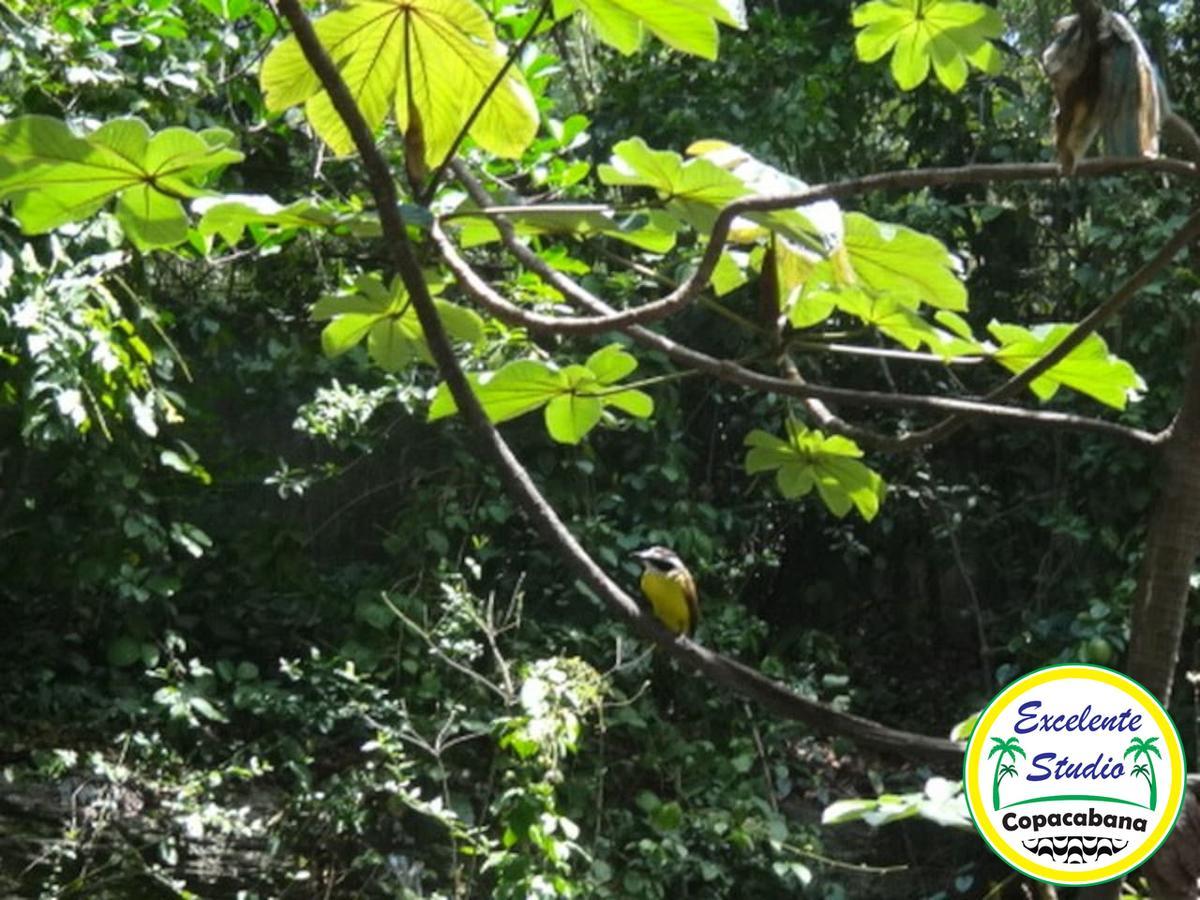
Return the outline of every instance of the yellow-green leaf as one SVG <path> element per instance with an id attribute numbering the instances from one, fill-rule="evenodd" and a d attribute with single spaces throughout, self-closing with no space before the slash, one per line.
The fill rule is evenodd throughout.
<path id="1" fill-rule="evenodd" d="M 862 452 L 852 440 L 839 436 L 826 436 L 818 430 L 811 430 L 797 424 L 789 423 L 787 437 L 781 438 L 760 430 L 751 431 L 744 441 L 749 448 L 745 460 L 745 471 L 750 475 L 774 471 L 779 492 L 786 498 L 797 499 L 810 493 L 815 487 L 820 498 L 837 517 L 844 517 L 853 507 L 868 522 L 876 516 L 885 491 L 883 479 L 859 460 Z"/>
<path id="2" fill-rule="evenodd" d="M 1130 400 L 1136 400 L 1145 389 L 1145 383 L 1129 363 L 1110 353 L 1104 340 L 1098 334 L 1091 334 L 1062 360 L 1032 382 L 1030 388 L 1040 400 L 1048 400 L 1054 396 L 1061 384 L 1119 410 L 1124 409 Z M 987 329 L 1001 346 L 994 354 L 994 359 L 1010 371 L 1019 374 L 1056 347 L 1074 327 L 1069 324 L 1045 324 L 1031 329 L 992 321 Z"/>
<path id="3" fill-rule="evenodd" d="M 584 14 L 599 39 L 627 55 L 641 48 L 647 30 L 676 50 L 710 59 L 716 59 L 718 47 L 718 23 L 745 29 L 746 19 L 743 0 L 556 0 L 554 7 L 555 17 L 560 20 L 577 12 Z"/>
<path id="4" fill-rule="evenodd" d="M 98 212 L 110 200 L 117 199 L 115 214 L 129 238 L 141 249 L 174 245 L 187 239 L 187 219 L 181 201 L 208 193 L 197 182 L 212 170 L 242 159 L 242 154 L 228 147 L 217 133 L 197 133 L 174 127 L 154 134 L 140 118 L 122 118 L 109 121 L 85 137 L 76 136 L 62 121 L 42 115 L 21 117 L 0 125 L 0 200 L 12 200 L 14 214 L 27 234 L 43 233 L 64 224 L 84 219 Z"/>
<path id="5" fill-rule="evenodd" d="M 422 167 L 437 166 L 449 151 L 457 135 L 506 61 L 506 53 L 483 10 L 470 0 L 352 0 L 345 6 L 314 22 L 315 31 L 341 73 L 370 127 L 379 128 L 390 109 L 400 131 L 413 140 L 405 145 L 420 148 Z M 345 154 L 354 148 L 349 133 L 311 70 L 294 36 L 289 36 L 270 52 L 259 74 L 268 109 L 277 112 L 302 102 L 312 127 L 336 153 Z M 486 102 L 468 132 L 481 147 L 500 157 L 518 158 L 537 133 L 538 115 L 535 103 L 520 70 L 512 66 Z"/>
<path id="6" fill-rule="evenodd" d="M 322 333 L 322 346 L 326 356 L 333 357 L 349 351 L 366 337 L 368 353 L 373 362 L 387 371 L 398 371 L 418 361 L 432 364 L 433 360 L 426 341 L 424 331 L 401 279 L 395 278 L 388 288 L 376 276 L 364 275 L 357 280 L 354 291 L 323 297 L 314 305 L 311 315 L 314 320 L 330 320 Z M 472 311 L 437 298 L 434 303 L 445 330 L 453 340 L 475 346 L 483 337 L 483 321 Z"/>
<path id="7" fill-rule="evenodd" d="M 1003 31 L 1003 21 L 994 8 L 985 4 L 960 0 L 872 0 L 854 9 L 853 24 L 861 29 L 856 38 L 856 53 L 863 62 L 875 62 L 892 51 L 891 71 L 900 89 L 909 91 L 924 82 L 931 67 L 942 84 L 956 93 L 965 85 L 969 65 L 991 75 L 999 71 L 1000 57 L 992 41 L 1000 37 Z"/>
<path id="8" fill-rule="evenodd" d="M 615 343 L 591 354 L 586 365 L 571 365 L 562 369 L 541 360 L 519 360 L 508 363 L 495 372 L 469 376 L 469 381 L 486 415 L 495 423 L 504 422 L 544 407 L 544 421 L 550 437 L 560 443 L 577 444 L 601 421 L 604 411 L 610 407 L 641 419 L 653 414 L 653 402 L 649 396 L 637 389 L 613 390 L 610 386 L 636 369 L 636 359 Z M 430 422 L 453 414 L 459 410 L 444 382 L 438 388 L 429 412 Z"/>
<path id="9" fill-rule="evenodd" d="M 967 291 L 961 279 L 961 266 L 938 239 L 903 226 L 874 220 L 865 215 L 851 212 L 845 215 L 845 245 L 855 276 L 860 284 L 881 294 L 886 294 L 912 307 L 924 303 L 942 309 L 962 311 L 967 310 Z"/>

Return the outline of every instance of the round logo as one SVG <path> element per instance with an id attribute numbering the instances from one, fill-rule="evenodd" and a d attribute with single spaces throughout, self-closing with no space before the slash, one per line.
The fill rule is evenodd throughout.
<path id="1" fill-rule="evenodd" d="M 1181 742 L 1175 725 L 1154 696 L 1123 674 L 1099 666 L 1067 664 L 1034 671 L 1004 688 L 981 713 L 968 744 L 964 764 L 964 790 L 972 819 L 988 846 L 1011 866 L 1034 879 L 1065 886 L 1090 885 L 1118 878 L 1149 859 L 1171 831 L 1184 799 L 1186 771 Z"/>

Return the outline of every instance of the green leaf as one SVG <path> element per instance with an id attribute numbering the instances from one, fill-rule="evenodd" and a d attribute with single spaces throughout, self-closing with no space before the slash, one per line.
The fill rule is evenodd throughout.
<path id="1" fill-rule="evenodd" d="M 760 430 L 751 431 L 744 442 L 750 448 L 745 459 L 745 471 L 751 475 L 774 471 L 778 489 L 785 498 L 794 499 L 807 495 L 815 487 L 824 504 L 838 517 L 843 517 L 854 507 L 865 520 L 870 521 L 877 514 L 886 487 L 881 477 L 858 460 L 863 454 L 854 442 L 842 436 L 826 437 L 822 432 L 789 422 L 787 439 L 781 438 Z"/>
<path id="2" fill-rule="evenodd" d="M 333 211 L 330 206 L 309 198 L 299 200 L 284 207 L 267 195 L 232 194 L 218 197 L 202 198 L 192 202 L 192 210 L 201 216 L 196 228 L 203 235 L 219 234 L 229 246 L 237 245 L 248 225 L 261 225 L 279 229 L 297 229 L 332 228 L 344 223 L 362 221 L 357 217 L 344 216 Z M 360 232 L 371 228 L 371 223 L 363 223 Z"/>
<path id="3" fill-rule="evenodd" d="M 698 141 L 687 149 L 692 158 L 685 161 L 679 153 L 651 149 L 640 137 L 616 143 L 609 164 L 599 166 L 597 170 L 600 181 L 612 185 L 639 186 L 653 189 L 666 206 L 666 210 L 702 232 L 710 231 L 720 210 L 731 202 L 748 196 L 765 196 L 804 191 L 807 184 L 760 162 L 735 145 L 715 140 Z M 744 219 L 734 220 L 730 239 L 738 241 L 753 240 L 768 229 L 822 253 L 842 243 L 841 209 L 831 201 L 822 201 L 793 209 L 748 214 Z"/>
<path id="4" fill-rule="evenodd" d="M 614 343 L 592 354 L 585 365 L 573 365 L 561 370 L 552 364 L 535 360 L 519 360 L 508 363 L 495 372 L 469 376 L 469 381 L 481 405 L 491 421 L 500 423 L 544 407 L 544 419 L 548 434 L 559 443 L 578 444 L 600 421 L 606 408 L 610 407 L 639 418 L 649 417 L 653 411 L 653 400 L 639 389 L 614 390 L 610 387 L 636 369 L 636 359 Z M 441 383 L 429 410 L 429 420 L 433 421 L 457 413 L 457 406 L 446 384 Z"/>
<path id="5" fill-rule="evenodd" d="M 85 137 L 77 137 L 62 121 L 46 116 L 24 116 L 0 125 L 0 200 L 12 200 L 14 214 L 27 234 L 37 234 L 92 216 L 110 201 L 116 199 L 115 214 L 127 236 L 141 249 L 172 246 L 187 239 L 187 219 L 181 201 L 206 194 L 197 182 L 216 168 L 241 160 L 243 155 L 219 142 L 220 134 L 197 133 L 174 127 L 154 134 L 140 118 L 113 119 Z"/>
<path id="6" fill-rule="evenodd" d="M 648 187 L 656 191 L 660 199 L 667 202 L 667 208 L 699 230 L 710 230 L 718 210 L 732 201 L 750 194 L 750 190 L 734 175 L 707 159 L 697 158 L 685 160 L 678 152 L 653 150 L 640 138 L 633 138 L 614 144 L 610 164 L 600 164 L 597 170 L 600 180 L 607 185 Z"/>
<path id="7" fill-rule="evenodd" d="M 949 737 L 951 741 L 965 742 L 969 739 L 973 731 L 981 713 L 977 712 L 962 721 L 955 724 L 950 733 Z"/>
<path id="8" fill-rule="evenodd" d="M 914 311 L 890 296 L 872 298 L 859 289 L 847 289 L 829 295 L 839 309 L 852 314 L 910 350 L 915 350 L 924 344 L 945 359 L 978 354 L 983 350 L 977 342 L 961 338 L 928 322 Z"/>
<path id="9" fill-rule="evenodd" d="M 603 397 L 604 405 L 616 408 L 634 417 L 645 419 L 652 415 L 654 407 L 653 400 L 649 395 L 642 391 L 634 389 L 630 389 L 612 394 L 608 394 Z"/>
<path id="10" fill-rule="evenodd" d="M 1145 384 L 1132 365 L 1109 352 L 1105 341 L 1098 334 L 1091 334 L 1062 360 L 1032 382 L 1030 388 L 1040 400 L 1045 401 L 1053 397 L 1060 386 L 1066 386 L 1122 411 L 1130 400 L 1136 400 L 1145 389 Z M 1010 371 L 1019 374 L 1058 345 L 1074 327 L 1070 323 L 1044 324 L 1031 329 L 992 321 L 987 330 L 1001 345 L 992 357 Z"/>
<path id="11" fill-rule="evenodd" d="M 910 307 L 923 303 L 942 309 L 961 311 L 967 310 L 967 291 L 961 279 L 961 265 L 937 239 L 899 225 L 876 221 L 865 215 L 854 212 L 845 214 L 845 245 L 851 266 L 859 284 L 876 292 L 894 297 Z"/>
<path id="12" fill-rule="evenodd" d="M 548 402 L 545 409 L 545 422 L 548 433 L 556 441 L 566 444 L 578 444 L 599 421 L 603 411 L 603 405 L 600 400 L 580 394 L 567 393 L 557 396 Z"/>
<path id="13" fill-rule="evenodd" d="M 624 350 L 620 344 L 613 343 L 595 352 L 589 356 L 585 364 L 587 369 L 591 371 L 596 381 L 604 385 L 609 385 L 621 380 L 637 369 L 637 359 Z"/>
<path id="14" fill-rule="evenodd" d="M 128 635 L 123 635 L 109 642 L 106 653 L 107 662 L 113 667 L 121 668 L 130 666 L 142 659 L 142 646 L 141 642 Z"/>
<path id="15" fill-rule="evenodd" d="M 830 825 L 861 820 L 867 813 L 875 810 L 879 806 L 878 801 L 871 799 L 856 799 L 840 800 L 832 803 L 823 810 L 821 820 L 821 825 Z"/>
<path id="16" fill-rule="evenodd" d="M 672 801 L 660 805 L 650 813 L 650 820 L 654 828 L 660 831 L 667 832 L 677 831 L 681 826 L 683 821 L 683 812 L 679 803 Z"/>
<path id="17" fill-rule="evenodd" d="M 505 214 L 520 236 L 571 235 L 582 237 L 601 235 L 614 238 L 649 252 L 664 254 L 674 248 L 679 224 L 675 218 L 659 210 L 647 210 L 619 219 L 609 212 L 557 210 L 550 205 L 532 207 L 528 213 L 518 212 Z M 457 215 L 448 223 L 459 230 L 459 241 L 465 248 L 499 241 L 501 234 L 489 218 L 473 218 Z"/>
<path id="18" fill-rule="evenodd" d="M 719 298 L 748 283 L 748 279 L 743 269 L 743 265 L 739 265 L 730 251 L 725 250 L 720 255 L 711 277 L 711 285 L 714 292 Z M 745 254 L 738 254 L 744 260 Z"/>
<path id="19" fill-rule="evenodd" d="M 417 362 L 433 363 L 422 326 L 401 279 L 397 276 L 387 288 L 377 276 L 365 275 L 356 280 L 354 291 L 321 298 L 313 307 L 311 314 L 314 320 L 331 320 L 322 332 L 322 351 L 331 358 L 345 353 L 366 339 L 369 358 L 386 371 L 398 371 Z M 458 342 L 476 346 L 483 338 L 483 322 L 474 311 L 436 298 L 434 304 L 448 336 Z"/>
<path id="20" fill-rule="evenodd" d="M 856 53 L 863 62 L 874 62 L 892 51 L 891 70 L 900 89 L 909 91 L 924 82 L 931 67 L 943 85 L 956 93 L 964 86 L 968 75 L 968 64 L 988 74 L 996 74 L 1000 69 L 1000 57 L 991 41 L 1000 37 L 1003 31 L 1003 21 L 995 9 L 984 4 L 957 0 L 874 0 L 855 8 L 852 24 L 861 29 L 856 39 Z"/>
<path id="21" fill-rule="evenodd" d="M 482 406 L 492 422 L 501 423 L 538 409 L 569 389 L 562 373 L 552 365 L 535 360 L 516 360 L 505 365 L 497 371 L 477 376 L 472 375 L 469 379 Z M 441 383 L 429 411 L 429 420 L 433 421 L 455 414 L 458 410 L 446 384 Z"/>
<path id="22" fill-rule="evenodd" d="M 507 55 L 482 8 L 468 0 L 352 0 L 343 7 L 322 17 L 313 24 L 319 38 L 336 65 L 371 129 L 379 128 L 390 109 L 410 153 L 418 153 L 425 168 L 440 164 L 459 132 L 502 67 Z M 339 155 L 353 150 L 353 140 L 292 35 L 271 50 L 259 74 L 268 110 L 280 111 L 302 102 L 313 130 Z M 471 126 L 468 134 L 485 150 L 501 157 L 518 158 L 533 139 L 539 122 L 536 105 L 518 66 L 510 68 Z"/>
<path id="23" fill-rule="evenodd" d="M 824 200 L 795 208 L 763 213 L 748 213 L 747 219 L 786 238 L 823 253 L 838 247 L 843 241 L 844 226 L 840 206 L 833 200 Z M 753 196 L 774 196 L 804 192 L 810 187 L 806 182 L 760 161 L 738 146 L 724 141 L 708 139 L 695 142 L 686 149 L 689 155 L 709 161 L 734 175 Z M 730 235 L 736 238 L 741 230 L 736 221 Z"/>
<path id="24" fill-rule="evenodd" d="M 647 30 L 672 48 L 711 60 L 716 58 L 718 47 L 717 22 L 739 28 L 747 27 L 743 0 L 554 0 L 555 19 L 562 20 L 578 11 L 584 15 L 599 39 L 629 56 L 640 48 Z"/>

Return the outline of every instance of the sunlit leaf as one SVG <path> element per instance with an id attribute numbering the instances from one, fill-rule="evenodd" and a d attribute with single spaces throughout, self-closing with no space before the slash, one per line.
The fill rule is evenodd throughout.
<path id="1" fill-rule="evenodd" d="M 479 5 L 469 0 L 354 0 L 314 22 L 315 31 L 340 72 L 370 128 L 379 128 L 390 110 L 410 152 L 417 148 L 420 166 L 428 168 L 439 164 L 507 59 L 505 48 L 497 40 L 491 23 Z M 302 102 L 313 130 L 339 155 L 352 151 L 354 142 L 292 35 L 272 49 L 259 74 L 268 109 L 277 112 Z M 483 149 L 501 157 L 518 158 L 534 137 L 538 123 L 537 107 L 519 69 L 514 66 L 509 70 L 470 127 L 469 134 Z"/>
<path id="2" fill-rule="evenodd" d="M 818 430 L 812 430 L 789 422 L 787 438 L 781 438 L 760 430 L 753 430 L 744 441 L 749 448 L 745 460 L 745 471 L 751 475 L 775 471 L 777 488 L 785 498 L 796 499 L 805 496 L 815 487 L 824 504 L 839 518 L 843 517 L 854 507 L 865 520 L 871 521 L 877 513 L 885 491 L 883 479 L 859 460 L 863 453 L 854 442 L 842 436 L 826 436 Z"/>
<path id="3" fill-rule="evenodd" d="M 397 371 L 417 362 L 434 363 L 421 324 L 405 287 L 397 276 L 388 288 L 374 275 L 364 275 L 357 280 L 354 291 L 322 297 L 312 308 L 313 320 L 330 320 L 322 333 L 322 349 L 328 357 L 335 357 L 348 351 L 366 339 L 369 358 L 386 371 Z M 437 298 L 434 303 L 443 326 L 451 339 L 474 346 L 483 338 L 483 322 L 473 311 Z"/>
<path id="4" fill-rule="evenodd" d="M 257 225 L 279 230 L 296 229 L 326 229 L 345 224 L 352 225 L 357 234 L 378 230 L 378 224 L 336 211 L 330 205 L 307 197 L 284 206 L 267 195 L 231 194 L 222 196 L 202 198 L 192 202 L 192 211 L 201 215 L 196 229 L 204 235 L 219 234 L 231 247 L 239 242 L 248 226 Z"/>
<path id="5" fill-rule="evenodd" d="M 739 146 L 723 141 L 710 139 L 695 142 L 687 148 L 688 155 L 708 160 L 733 174 L 754 196 L 774 196 L 802 193 L 811 187 L 806 182 L 760 161 Z M 840 206 L 833 200 L 822 200 L 790 210 L 748 214 L 747 218 L 793 241 L 799 241 L 815 250 L 829 251 L 843 243 L 844 227 Z"/>
<path id="6" fill-rule="evenodd" d="M 964 86 L 968 75 L 968 64 L 989 74 L 996 74 L 1000 69 L 1001 58 L 991 42 L 1003 34 L 1003 21 L 995 8 L 984 4 L 959 0 L 872 0 L 854 9 L 853 24 L 860 29 L 856 39 L 856 52 L 863 62 L 874 62 L 892 51 L 891 70 L 901 90 L 911 90 L 926 80 L 931 66 L 941 83 L 956 93 Z"/>
<path id="7" fill-rule="evenodd" d="M 922 303 L 943 309 L 962 311 L 967 309 L 967 291 L 961 279 L 961 266 L 941 242 L 930 236 L 899 225 L 876 221 L 865 215 L 854 212 L 845 214 L 845 246 L 858 283 L 882 295 L 887 295 L 912 306 Z"/>
<path id="8" fill-rule="evenodd" d="M 1032 382 L 1030 388 L 1043 402 L 1053 397 L 1060 386 L 1066 386 L 1116 409 L 1124 409 L 1130 400 L 1136 400 L 1145 389 L 1145 383 L 1129 363 L 1110 353 L 1104 340 L 1098 334 L 1091 334 L 1062 360 Z M 992 321 L 987 329 L 1000 345 L 993 358 L 1012 372 L 1019 374 L 1058 345 L 1074 327 L 1069 324 L 1045 324 L 1030 329 Z"/>
<path id="9" fill-rule="evenodd" d="M 544 420 L 549 435 L 560 443 L 577 444 L 598 424 L 607 408 L 614 408 L 638 418 L 648 418 L 653 412 L 653 399 L 638 389 L 613 390 L 611 386 L 634 371 L 638 362 L 619 345 L 613 344 L 593 353 L 584 365 L 572 365 L 562 369 L 551 363 L 537 360 L 519 360 L 508 363 L 495 372 L 468 376 L 481 405 L 491 421 L 501 423 L 544 407 Z M 445 383 L 439 386 L 430 408 L 428 420 L 433 421 L 457 413 L 457 406 Z"/>
<path id="10" fill-rule="evenodd" d="M 774 196 L 806 190 L 806 184 L 759 162 L 737 146 L 720 141 L 699 141 L 689 148 L 692 158 L 685 160 L 679 153 L 651 149 L 640 137 L 614 144 L 610 163 L 599 166 L 597 171 L 601 181 L 611 185 L 639 186 L 653 189 L 668 211 L 701 232 L 710 231 L 721 209 L 733 201 L 749 196 Z M 827 251 L 838 245 L 842 236 L 841 213 L 836 204 L 824 201 L 792 209 L 749 214 L 734 220 L 730 237 L 742 241 L 755 239 L 770 230 L 818 251 Z"/>
<path id="11" fill-rule="evenodd" d="M 711 277 L 711 285 L 714 292 L 719 298 L 744 285 L 749 281 L 744 269 L 744 265 L 740 265 L 731 252 L 727 250 L 720 255 Z M 745 253 L 738 255 L 744 259 Z"/>
<path id="12" fill-rule="evenodd" d="M 934 352 L 947 359 L 959 356 L 979 355 L 983 349 L 977 342 L 933 325 L 912 309 L 890 295 L 872 297 L 860 289 L 849 289 L 830 293 L 829 297 L 839 309 L 852 314 L 910 350 L 915 350 L 924 345 Z"/>
<path id="13" fill-rule="evenodd" d="M 197 133 L 174 127 L 154 134 L 140 118 L 113 119 L 85 137 L 76 136 L 61 120 L 39 115 L 21 117 L 0 125 L 0 199 L 12 200 L 14 214 L 27 234 L 35 234 L 90 217 L 115 198 L 114 213 L 128 237 L 141 249 L 176 245 L 187 238 L 187 218 L 181 201 L 207 194 L 198 182 L 216 168 L 241 160 L 243 154 L 228 147 L 222 130 Z"/>
<path id="14" fill-rule="evenodd" d="M 718 46 L 718 23 L 745 29 L 746 17 L 743 0 L 554 0 L 554 17 L 560 20 L 577 12 L 583 13 L 599 39 L 628 55 L 640 49 L 646 32 L 652 33 L 666 44 L 678 50 L 709 59 L 716 59 Z"/>

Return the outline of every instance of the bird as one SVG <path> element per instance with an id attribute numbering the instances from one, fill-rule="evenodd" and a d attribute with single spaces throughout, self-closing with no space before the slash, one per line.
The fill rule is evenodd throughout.
<path id="1" fill-rule="evenodd" d="M 655 614 L 666 627 L 677 635 L 685 634 L 690 637 L 694 634 L 699 618 L 698 595 L 693 576 L 676 553 L 664 546 L 653 546 L 633 553 L 644 565 L 639 585 Z"/>

